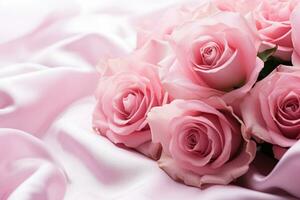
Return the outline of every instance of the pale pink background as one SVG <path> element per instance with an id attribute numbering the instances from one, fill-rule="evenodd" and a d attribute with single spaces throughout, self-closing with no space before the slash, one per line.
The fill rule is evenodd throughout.
<path id="1" fill-rule="evenodd" d="M 150 200 L 182 199 L 229 200 L 252 199 L 261 200 L 300 199 L 300 142 L 294 146 L 270 173 L 274 161 L 260 154 L 248 174 L 238 181 L 241 186 L 213 186 L 203 190 L 186 186 L 173 181 L 151 160 L 135 152 L 116 147 L 106 139 L 93 133 L 91 126 L 91 115 L 95 102 L 93 95 L 98 77 L 95 67 L 100 58 L 120 56 L 132 51 L 135 46 L 135 32 L 133 22 L 176 1 L 172 0 L 132 0 L 128 1 L 106 0 L 26 0 L 5 0 L 0 2 L 0 199 L 21 200 L 57 200 L 61 199 L 76 200 L 123 200 L 128 199 Z"/>

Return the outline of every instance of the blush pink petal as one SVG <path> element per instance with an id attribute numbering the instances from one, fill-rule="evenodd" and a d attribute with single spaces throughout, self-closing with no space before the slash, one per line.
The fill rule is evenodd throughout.
<path id="1" fill-rule="evenodd" d="M 170 142 L 169 147 L 172 158 L 177 161 L 177 165 L 185 169 L 193 169 L 194 167 L 196 168 L 203 167 L 208 163 L 212 156 L 214 152 L 212 151 L 208 154 L 200 159 L 196 160 L 194 157 L 190 158 L 182 153 L 183 152 L 178 149 L 178 142 L 176 139 L 172 139 Z"/>
<path id="2" fill-rule="evenodd" d="M 198 1 L 194 0 L 192 0 L 176 5 L 172 6 L 167 9 L 163 9 L 145 16 L 136 20 L 137 28 L 138 26 L 137 41 L 137 48 L 143 47 L 146 43 L 154 38 L 161 40 L 168 40 L 168 36 L 172 33 L 175 27 L 180 25 L 188 21 L 205 17 L 217 12 L 217 10 L 211 2 L 207 0 Z"/>
<path id="3" fill-rule="evenodd" d="M 295 65 L 299 66 L 300 64 L 300 55 L 294 50 L 293 54 L 292 55 L 292 63 Z"/>
<path id="4" fill-rule="evenodd" d="M 255 47 L 258 51 L 261 42 L 260 39 L 260 38 L 257 32 L 250 22 L 245 19 L 247 18 L 243 17 L 240 13 L 229 12 L 225 13 L 220 12 L 214 16 L 213 20 L 217 20 L 218 22 L 226 25 L 240 30 L 245 33 L 247 33 Z M 254 2 L 256 0 L 252 1 Z"/>
<path id="5" fill-rule="evenodd" d="M 288 43 L 288 44 L 292 44 L 290 42 L 291 40 L 287 38 L 284 37 L 286 36 L 290 36 L 290 31 L 291 33 L 290 26 L 290 25 L 281 26 L 274 24 L 276 25 L 271 25 L 267 27 L 266 28 L 259 31 L 262 35 L 262 39 L 269 41 L 276 40 L 278 40 L 278 38 L 286 39 Z M 286 44 L 285 46 L 287 46 Z"/>
<path id="6" fill-rule="evenodd" d="M 258 58 L 256 58 L 256 63 L 252 73 L 250 73 L 247 79 L 245 84 L 241 87 L 235 90 L 233 90 L 230 92 L 224 94 L 222 98 L 224 99 L 224 101 L 233 106 L 236 111 L 239 112 L 238 109 L 235 104 L 240 99 L 245 96 L 248 91 L 252 88 L 256 81 L 260 72 L 264 65 L 263 61 Z"/>
<path id="7" fill-rule="evenodd" d="M 171 97 L 175 98 L 190 99 L 207 98 L 211 96 L 218 96 L 223 94 L 223 92 L 199 85 L 196 78 L 193 76 L 191 77 L 187 71 L 182 69 L 182 68 L 178 62 L 174 57 L 169 57 L 160 63 L 161 68 L 159 70 L 160 78 L 163 86 L 165 90 L 169 93 Z"/>
<path id="8" fill-rule="evenodd" d="M 171 157 L 168 156 L 163 152 L 160 159 L 158 161 L 159 166 L 171 177 L 175 180 L 179 182 L 183 182 L 188 185 L 201 188 L 206 185 L 210 185 L 221 184 L 225 185 L 230 183 L 234 179 L 240 176 L 236 174 L 243 174 L 248 171 L 249 167 L 249 160 L 252 160 L 256 150 L 255 142 L 251 142 L 247 147 L 244 147 L 247 152 L 241 154 L 233 161 L 229 163 L 223 167 L 218 169 L 218 174 L 215 175 L 211 174 L 204 175 L 199 178 L 199 175 L 187 170 L 180 168 Z M 211 171 L 203 169 L 204 173 L 208 173 Z"/>
<path id="9" fill-rule="evenodd" d="M 169 45 L 166 41 L 154 38 L 152 38 L 141 47 L 134 52 L 131 56 L 133 56 L 135 60 L 136 59 L 155 65 L 156 65 L 163 60 L 172 53 Z"/>
<path id="10" fill-rule="evenodd" d="M 212 148 L 210 153 L 204 157 L 203 156 L 200 160 L 198 156 L 188 156 L 177 147 L 181 144 L 179 143 L 177 136 L 176 138 L 171 140 L 170 145 L 170 152 L 172 156 L 175 160 L 180 160 L 180 163 L 187 163 L 186 165 L 182 164 L 186 169 L 192 169 L 190 170 L 196 169 L 200 167 L 204 167 L 209 161 L 215 153 L 221 153 L 216 151 L 218 151 L 218 149 L 224 148 L 222 153 L 223 154 L 218 156 L 218 159 L 214 161 L 211 167 L 216 168 L 220 165 L 225 162 L 225 160 L 230 156 L 230 152 L 231 146 L 232 145 L 224 144 L 221 145 L 219 136 L 224 134 L 227 140 L 227 137 L 229 141 L 226 141 L 226 143 L 231 141 L 231 135 L 222 132 L 226 130 L 217 130 L 216 124 L 212 124 L 212 122 L 202 117 L 197 118 L 197 119 L 189 117 L 184 117 L 186 118 L 176 119 L 176 121 L 179 126 L 175 126 L 177 125 L 175 123 L 170 131 L 174 133 L 182 129 L 182 127 L 180 127 L 181 123 L 179 122 L 185 122 L 190 121 L 190 123 L 194 123 L 201 122 L 202 125 L 206 127 L 205 133 L 206 132 L 207 133 L 207 137 L 212 141 L 212 145 L 214 145 L 214 147 Z M 192 166 L 188 166 L 191 165 L 192 163 Z"/>
<path id="11" fill-rule="evenodd" d="M 238 13 L 246 14 L 248 13 L 257 7 L 261 1 L 259 0 L 255 0 L 251 1 L 247 0 L 213 0 L 214 3 L 220 10 L 225 11 L 240 12 Z"/>
<path id="12" fill-rule="evenodd" d="M 138 19 L 137 22 L 138 31 L 137 40 L 137 47 L 139 48 L 143 46 L 152 38 L 156 38 L 163 39 L 164 35 L 166 35 L 170 34 L 175 26 L 182 23 L 190 18 L 192 18 L 192 14 L 188 8 L 187 5 L 175 5 L 177 6 L 173 6 L 166 10 L 164 9 L 160 11 L 153 13 L 152 12 L 150 16 L 145 16 L 144 19 Z"/>
<path id="13" fill-rule="evenodd" d="M 174 108 L 171 104 L 167 104 L 163 106 L 165 112 L 161 112 L 161 107 L 155 107 L 151 109 L 147 116 L 147 120 L 151 128 L 152 140 L 155 143 L 161 143 L 162 146 L 165 152 L 166 151 L 169 155 L 170 153 L 168 145 L 168 144 L 171 139 L 171 135 L 169 133 L 169 125 L 173 119 L 169 116 L 178 116 L 182 115 L 185 111 L 184 108 L 177 108 L 179 107 Z M 165 123 L 160 123 L 163 122 Z M 165 134 L 160 134 L 163 133 Z"/>
<path id="14" fill-rule="evenodd" d="M 299 39 L 300 31 L 300 5 L 296 7 L 291 15 L 291 19 L 292 35 L 292 40 L 294 48 L 294 51 L 292 57 L 292 61 L 294 65 L 300 65 L 300 37 Z"/>
<path id="15" fill-rule="evenodd" d="M 290 28 L 284 33 L 286 34 L 276 39 L 268 38 L 264 40 L 266 41 L 263 41 L 261 46 L 260 48 L 260 52 L 265 50 L 268 49 L 274 48 L 277 44 L 278 45 L 277 50 L 274 54 L 274 56 L 278 57 L 284 60 L 290 60 L 293 51 L 293 47 L 291 39 L 291 32 Z"/>

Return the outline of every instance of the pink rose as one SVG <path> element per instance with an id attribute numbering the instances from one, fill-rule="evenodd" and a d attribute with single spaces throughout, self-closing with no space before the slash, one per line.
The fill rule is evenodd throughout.
<path id="1" fill-rule="evenodd" d="M 292 55 L 292 61 L 294 65 L 300 65 L 300 29 L 300 5 L 294 9 L 294 10 L 291 16 L 292 35 L 292 39 L 294 48 L 294 51 Z"/>
<path id="2" fill-rule="evenodd" d="M 299 89 L 300 81 L 300 68 L 281 66 L 276 71 L 261 81 L 257 83 L 247 96 L 246 96 L 241 104 L 241 111 L 243 120 L 247 130 L 251 131 L 255 137 L 274 145 L 274 152 L 276 157 L 279 158 L 283 153 L 283 148 L 287 148 L 293 145 L 300 137 L 300 87 Z"/>
<path id="3" fill-rule="evenodd" d="M 185 5 L 181 5 L 179 6 L 174 6 L 159 12 L 152 13 L 151 15 L 143 17 L 144 18 L 139 18 L 136 23 L 138 28 L 137 37 L 137 48 L 138 48 L 142 47 L 145 43 L 153 38 L 153 37 L 159 39 L 163 40 L 165 39 L 165 35 L 167 35 L 171 34 L 175 26 L 176 26 L 191 18 L 192 14 L 190 8 Z"/>
<path id="4" fill-rule="evenodd" d="M 188 22 L 176 28 L 171 35 L 170 42 L 175 54 L 170 56 L 158 64 L 161 66 L 160 73 L 161 80 L 164 87 L 172 97 L 184 99 L 205 99 L 212 96 L 222 96 L 227 103 L 231 104 L 239 98 L 243 97 L 251 88 L 254 84 L 264 63 L 257 57 L 258 38 L 249 26 L 247 22 L 240 14 L 236 13 L 223 12 L 207 18 Z"/>
<path id="5" fill-rule="evenodd" d="M 226 106 L 224 102 L 215 98 L 214 101 L 207 104 L 201 101 L 193 100 L 175 100 L 169 104 L 159 107 L 153 108 L 148 114 L 148 122 L 151 129 L 153 142 L 157 142 L 161 144 L 163 149 L 161 157 L 158 162 L 160 167 L 174 179 L 183 182 L 188 185 L 199 187 L 208 184 L 227 184 L 236 178 L 242 175 L 248 170 L 249 164 L 254 158 L 256 150 L 255 142 L 250 140 L 250 134 L 247 134 L 241 127 L 241 122 L 233 113 L 231 108 Z"/>
<path id="6" fill-rule="evenodd" d="M 133 148 L 152 158 L 157 159 L 160 152 L 160 145 L 152 143 L 150 130 L 146 120 L 146 116 L 150 109 L 155 106 L 159 106 L 165 103 L 167 98 L 162 89 L 155 67 L 149 64 L 142 63 L 136 59 L 116 59 L 107 61 L 105 73 L 100 79 L 97 91 L 96 93 L 97 103 L 93 116 L 93 127 L 98 133 L 106 137 L 116 144 L 122 144 L 128 147 Z"/>
<path id="7" fill-rule="evenodd" d="M 253 11 L 252 15 L 256 25 L 256 27 L 263 42 L 261 47 L 261 51 L 275 47 L 277 44 L 278 48 L 276 54 L 274 55 L 284 60 L 290 60 L 293 49 L 293 46 L 291 38 L 291 29 L 290 16 L 292 12 L 295 7 L 299 2 L 299 0 L 263 0 L 261 4 Z"/>
<path id="8" fill-rule="evenodd" d="M 167 40 L 172 33 L 175 28 L 188 21 L 205 17 L 217 12 L 216 7 L 208 0 L 202 0 L 200 1 L 190 1 L 173 6 L 158 12 L 156 12 L 148 16 L 138 19 L 136 23 L 138 27 L 137 44 L 138 48 L 142 47 L 148 41 L 154 38 L 161 40 Z"/>
<path id="9" fill-rule="evenodd" d="M 257 7 L 261 1 L 262 0 L 212 0 L 213 2 L 220 10 L 225 11 L 240 12 L 238 13 L 246 14 L 248 13 Z"/>

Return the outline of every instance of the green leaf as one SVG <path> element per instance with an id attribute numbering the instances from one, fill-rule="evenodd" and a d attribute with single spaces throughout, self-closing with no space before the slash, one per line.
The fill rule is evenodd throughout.
<path id="1" fill-rule="evenodd" d="M 291 61 L 286 61 L 276 57 L 274 55 L 278 47 L 276 45 L 274 48 L 268 49 L 264 51 L 257 54 L 258 57 L 264 62 L 264 66 L 259 75 L 257 81 L 259 81 L 265 78 L 266 77 L 275 69 L 280 65 L 282 64 L 284 65 L 288 65 L 292 66 L 292 65 Z"/>
<path id="2" fill-rule="evenodd" d="M 268 49 L 262 52 L 258 53 L 258 55 L 257 55 L 262 61 L 266 62 L 276 51 L 278 47 L 277 48 L 277 44 L 274 48 Z"/>
<path id="3" fill-rule="evenodd" d="M 291 61 L 285 61 L 280 59 L 273 56 L 269 56 L 267 60 L 264 62 L 264 66 L 262 70 L 260 72 L 257 81 L 259 81 L 263 79 L 267 76 L 275 69 L 280 65 L 283 64 L 283 65 L 292 66 L 292 65 Z"/>

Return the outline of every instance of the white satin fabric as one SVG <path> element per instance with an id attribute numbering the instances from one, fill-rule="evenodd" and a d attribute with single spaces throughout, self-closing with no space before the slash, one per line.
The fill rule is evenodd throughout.
<path id="1" fill-rule="evenodd" d="M 134 199 L 145 200 L 186 199 L 227 200 L 253 199 L 258 200 L 279 200 L 300 198 L 300 143 L 296 144 L 271 171 L 275 161 L 259 155 L 248 174 L 234 184 L 227 186 L 214 186 L 201 190 L 175 182 L 159 169 L 155 162 L 131 150 L 117 147 L 104 138 L 95 134 L 91 128 L 91 115 L 95 102 L 93 94 L 99 77 L 95 69 L 98 62 L 104 58 L 124 55 L 134 49 L 136 34 L 134 24 L 139 18 L 180 1 L 168 0 L 132 0 L 128 1 L 108 0 L 25 0 L 5 0 L 0 2 L 0 199 L 21 200 L 124 200 Z"/>

